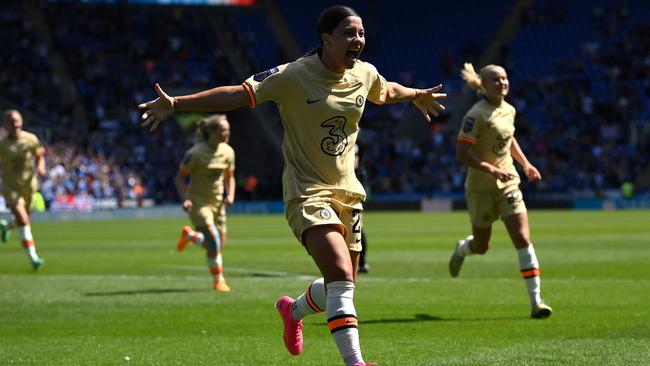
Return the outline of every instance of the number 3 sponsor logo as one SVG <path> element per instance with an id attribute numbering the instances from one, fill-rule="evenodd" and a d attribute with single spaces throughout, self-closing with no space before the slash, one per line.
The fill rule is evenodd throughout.
<path id="1" fill-rule="evenodd" d="M 337 156 L 343 153 L 348 144 L 348 137 L 345 131 L 345 127 L 347 120 L 344 116 L 335 116 L 321 123 L 321 127 L 329 129 L 328 135 L 323 138 L 321 142 L 321 148 L 324 153 L 331 156 Z"/>
<path id="2" fill-rule="evenodd" d="M 494 154 L 498 156 L 502 156 L 506 154 L 508 151 L 508 144 L 511 138 L 511 135 L 504 133 L 497 136 L 496 140 L 496 144 L 492 146 L 492 150 Z"/>

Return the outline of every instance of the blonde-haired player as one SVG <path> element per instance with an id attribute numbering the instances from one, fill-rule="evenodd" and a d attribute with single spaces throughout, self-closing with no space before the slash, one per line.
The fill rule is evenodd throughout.
<path id="1" fill-rule="evenodd" d="M 230 125 L 225 115 L 217 114 L 201 120 L 197 123 L 197 135 L 200 141 L 187 151 L 180 165 L 175 181 L 178 193 L 181 198 L 183 209 L 188 213 L 196 231 L 188 226 L 183 227 L 177 246 L 177 251 L 183 251 L 189 242 L 203 247 L 206 251 L 208 268 L 213 278 L 214 289 L 223 292 L 229 292 L 230 288 L 226 282 L 223 273 L 222 251 L 225 243 L 226 235 L 226 214 L 225 207 L 233 204 L 235 195 L 235 152 L 228 143 L 230 135 Z"/>
<path id="2" fill-rule="evenodd" d="M 4 126 L 8 135 L 0 141 L 0 165 L 2 169 L 2 191 L 6 205 L 15 217 L 11 224 L 4 220 L 0 220 L 1 242 L 7 242 L 10 228 L 18 227 L 19 238 L 29 258 L 32 268 L 36 271 L 45 261 L 37 255 L 35 242 L 31 231 L 30 218 L 30 209 L 32 198 L 38 187 L 37 174 L 41 176 L 46 175 L 44 154 L 45 150 L 36 135 L 23 130 L 23 119 L 21 113 L 14 109 L 4 111 L 3 118 Z"/>
<path id="3" fill-rule="evenodd" d="M 427 120 L 443 107 L 435 100 L 447 96 L 438 92 L 442 86 L 422 90 L 412 89 L 384 79 L 373 65 L 358 60 L 366 41 L 361 17 L 352 9 L 345 6 L 333 6 L 323 11 L 318 21 L 317 30 L 320 47 L 293 62 L 278 66 L 250 77 L 241 85 L 219 87 L 195 94 L 176 97 L 167 96 L 157 84 L 158 99 L 138 106 L 145 111 L 142 117 L 145 125 L 150 124 L 154 127 L 176 110 L 197 111 L 221 111 L 273 101 L 278 105 L 285 132 L 283 144 L 285 167 L 283 174 L 283 192 L 286 218 L 295 236 L 305 247 L 324 277 L 310 283 L 307 291 L 295 300 L 285 295 L 277 300 L 276 307 L 284 323 L 284 343 L 290 354 L 297 355 L 302 351 L 302 317 L 319 312 L 326 312 L 329 330 L 346 366 L 366 366 L 361 354 L 357 317 L 353 299 L 359 258 L 362 204 L 366 193 L 354 173 L 354 148 L 359 128 L 359 122 L 367 101 L 379 104 L 411 101 L 419 108 Z"/>
<path id="4" fill-rule="evenodd" d="M 485 96 L 465 114 L 458 137 L 456 157 L 468 167 L 465 189 L 466 200 L 472 226 L 472 234 L 458 242 L 449 263 L 450 276 L 457 277 L 466 256 L 473 254 L 485 254 L 489 248 L 492 224 L 500 216 L 518 253 L 520 269 L 529 293 L 532 309 L 531 318 L 544 318 L 552 315 L 552 309 L 544 303 L 541 297 L 540 273 L 538 260 L 531 239 L 527 211 L 519 186 L 520 179 L 513 162 L 513 158 L 521 165 L 526 176 L 531 181 L 541 180 L 541 174 L 528 160 L 514 137 L 515 127 L 515 108 L 504 100 L 509 91 L 509 82 L 505 69 L 496 65 L 484 66 L 478 75 L 471 64 L 465 63 L 461 76 L 469 85 Z"/>

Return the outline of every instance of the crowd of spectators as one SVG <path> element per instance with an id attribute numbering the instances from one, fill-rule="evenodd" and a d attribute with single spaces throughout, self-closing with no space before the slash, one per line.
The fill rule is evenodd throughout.
<path id="1" fill-rule="evenodd" d="M 98 5 L 65 2 L 49 4 L 45 9 L 53 34 L 55 47 L 65 55 L 72 77 L 84 103 L 88 108 L 87 122 L 90 131 L 85 141 L 90 150 L 110 156 L 129 171 L 137 172 L 141 176 L 148 195 L 160 202 L 177 200 L 172 177 L 192 137 L 176 123 L 164 123 L 156 134 L 150 134 L 140 127 L 140 112 L 134 107 L 139 103 L 156 97 L 152 86 L 156 82 L 176 88 L 177 93 L 231 82 L 231 73 L 222 51 L 222 47 L 215 37 L 207 17 L 193 7 L 137 6 L 124 4 Z M 95 16 L 100 11 L 101 17 Z"/>
<path id="2" fill-rule="evenodd" d="M 38 24 L 26 9 L 34 4 L 12 2 L 0 10 L 0 26 L 17 32 L 3 32 L 0 36 L 5 51 L 0 59 L 0 84 L 3 104 L 26 111 L 27 131 L 34 124 L 40 124 L 48 149 L 49 178 L 43 182 L 43 197 L 51 203 L 70 195 L 84 195 L 96 198 L 135 199 L 147 197 L 159 202 L 177 201 L 173 179 L 179 160 L 194 137 L 176 123 L 164 123 L 157 134 L 149 134 L 140 127 L 136 103 L 154 98 L 152 85 L 156 82 L 176 88 L 170 92 L 184 92 L 240 82 L 229 67 L 222 46 L 214 35 L 214 26 L 201 10 L 191 7 L 147 6 L 124 3 L 91 5 L 80 2 L 42 2 L 43 24 Z M 612 9 L 594 6 L 592 22 L 600 32 L 583 43 L 580 57 L 573 60 L 559 60 L 552 75 L 518 77 L 519 62 L 504 51 L 501 62 L 511 74 L 512 87 L 509 100 L 517 109 L 517 139 L 545 178 L 540 184 L 522 186 L 528 193 L 597 196 L 608 190 L 617 189 L 624 181 L 636 181 L 648 168 L 650 121 L 650 23 L 630 19 L 628 10 L 624 5 Z M 362 123 L 361 146 L 369 178 L 368 187 L 372 195 L 407 194 L 426 196 L 463 193 L 464 169 L 455 159 L 457 127 L 442 117 L 423 134 L 410 132 L 404 126 L 423 123 L 421 116 L 412 106 L 404 105 L 376 108 L 369 107 Z M 266 186 L 280 184 L 279 176 L 262 178 L 248 173 L 238 178 L 240 198 L 281 198 L 261 193 L 280 191 Z M 527 13 L 522 25 L 569 22 L 570 18 L 549 5 Z M 62 103 L 64 83 L 53 66 L 54 50 L 61 56 L 79 99 L 77 104 Z M 456 78 L 457 71 L 449 64 L 445 76 Z"/>
<path id="3" fill-rule="evenodd" d="M 142 101 L 154 98 L 153 82 L 174 86 L 179 92 L 232 82 L 232 74 L 207 19 L 198 9 L 173 7 L 137 6 L 125 4 L 85 4 L 78 2 L 23 3 L 13 1 L 0 11 L 0 21 L 3 28 L 17 31 L 1 33 L 3 48 L 8 51 L 1 59 L 0 85 L 3 89 L 2 101 L 5 106 L 20 109 L 25 114 L 26 130 L 37 132 L 47 146 L 50 177 L 43 182 L 43 194 L 47 202 L 56 202 L 56 197 L 87 195 L 97 198 L 113 197 L 119 201 L 125 198 L 143 195 L 161 202 L 177 200 L 172 177 L 185 150 L 192 141 L 193 133 L 184 130 L 176 123 L 166 123 L 154 135 L 140 128 L 140 115 L 135 106 Z M 62 105 L 64 84 L 52 65 L 56 55 L 61 56 L 78 97 L 75 107 Z M 30 15 L 30 7 L 40 6 L 41 18 Z"/>
<path id="4" fill-rule="evenodd" d="M 636 182 L 644 173 L 648 174 L 650 158 L 650 22 L 630 20 L 626 5 L 617 4 L 610 7 L 594 5 L 592 23 L 599 31 L 581 45 L 582 51 L 576 59 L 558 60 L 553 74 L 518 76 L 517 70 L 524 66 L 504 50 L 499 63 L 505 66 L 510 74 L 511 89 L 508 101 L 517 108 L 516 133 L 517 139 L 529 158 L 542 172 L 544 180 L 535 184 L 523 184 L 522 188 L 528 193 L 546 195 L 569 195 L 573 197 L 600 197 L 617 190 L 626 182 Z M 367 123 L 363 141 L 366 145 L 364 161 L 369 171 L 371 191 L 376 195 L 402 193 L 433 195 L 462 193 L 463 189 L 464 169 L 454 160 L 458 125 L 434 125 L 426 139 L 399 135 L 400 126 L 417 122 L 421 118 L 416 112 L 399 115 L 384 113 L 379 119 L 390 122 L 377 125 L 373 122 Z M 549 3 L 545 2 L 536 13 L 536 7 L 525 16 L 523 25 L 571 22 Z M 603 13 L 612 14 L 604 18 Z"/>
<path id="5" fill-rule="evenodd" d="M 92 151 L 83 151 L 79 147 L 60 142 L 47 146 L 47 153 L 46 166 L 48 174 L 41 182 L 41 193 L 48 208 L 53 207 L 63 209 L 70 205 L 74 205 L 79 197 L 87 197 L 96 200 L 114 200 L 117 206 L 121 207 L 128 200 L 141 205 L 143 198 L 147 193 L 137 172 L 127 170 L 122 166 L 116 163 L 114 159 L 103 154 Z"/>
<path id="6" fill-rule="evenodd" d="M 0 81 L 1 97 L 5 103 L 9 101 L 14 108 L 28 111 L 32 114 L 42 116 L 49 116 L 55 120 L 60 120 L 68 113 L 60 103 L 48 102 L 61 100 L 61 94 L 59 89 L 60 81 L 53 72 L 52 60 L 49 56 L 49 50 L 33 23 L 26 15 L 20 2 L 6 2 L 0 9 L 0 24 L 5 31 L 0 32 L 0 44 L 2 44 L 2 57 L 0 57 Z"/>

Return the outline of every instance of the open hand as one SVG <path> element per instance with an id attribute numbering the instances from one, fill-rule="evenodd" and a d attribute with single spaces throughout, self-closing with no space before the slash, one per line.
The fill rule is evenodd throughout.
<path id="1" fill-rule="evenodd" d="M 138 108 L 144 111 L 141 118 L 141 125 L 144 127 L 151 125 L 150 130 L 151 131 L 155 130 L 161 122 L 171 115 L 174 111 L 174 98 L 166 94 L 161 88 L 157 82 L 155 85 L 155 89 L 159 97 L 149 102 L 138 105 Z"/>
<path id="2" fill-rule="evenodd" d="M 442 89 L 442 85 L 441 84 L 434 87 L 427 89 L 423 91 L 419 90 L 416 97 L 414 98 L 413 102 L 418 109 L 422 112 L 427 122 L 431 122 L 431 118 L 428 114 L 438 117 L 438 110 L 445 110 L 445 107 L 436 100 L 441 99 L 448 97 L 446 93 L 436 93 Z"/>

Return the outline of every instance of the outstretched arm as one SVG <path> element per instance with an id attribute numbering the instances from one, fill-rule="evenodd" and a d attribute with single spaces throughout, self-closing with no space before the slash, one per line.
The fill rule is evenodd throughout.
<path id="1" fill-rule="evenodd" d="M 155 130 L 160 123 L 176 111 L 207 112 L 221 112 L 228 111 L 248 105 L 250 98 L 248 94 L 242 85 L 226 86 L 217 87 L 212 89 L 188 95 L 174 97 L 167 95 L 156 82 L 155 87 L 158 97 L 152 101 L 138 105 L 138 108 L 145 111 L 142 115 L 142 125 L 147 126 L 151 124 L 151 130 Z"/>
<path id="2" fill-rule="evenodd" d="M 388 90 L 385 104 L 396 103 L 407 101 L 412 101 L 417 108 L 421 111 L 428 122 L 432 122 L 429 113 L 435 116 L 439 116 L 437 110 L 445 110 L 445 107 L 436 100 L 446 98 L 447 94 L 445 93 L 437 93 L 442 89 L 442 85 L 438 85 L 434 87 L 426 89 L 416 89 L 403 86 L 395 82 L 388 82 Z"/>
<path id="3" fill-rule="evenodd" d="M 512 143 L 510 151 L 512 156 L 516 161 L 520 163 L 528 180 L 533 181 L 540 180 L 542 179 L 541 174 L 534 165 L 531 164 L 526 157 L 517 141 L 513 135 L 512 139 Z"/>

